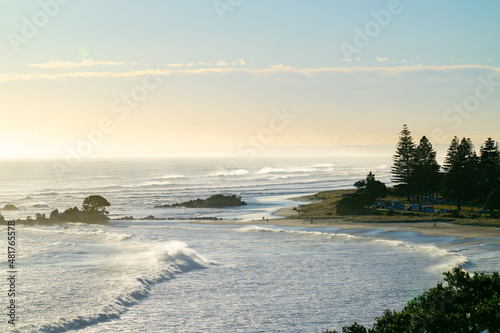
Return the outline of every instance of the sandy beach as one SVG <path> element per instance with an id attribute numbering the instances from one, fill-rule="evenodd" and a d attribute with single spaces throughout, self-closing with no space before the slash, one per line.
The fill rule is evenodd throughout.
<path id="1" fill-rule="evenodd" d="M 500 245 L 500 227 L 494 227 L 458 224 L 452 223 L 455 219 L 447 218 L 432 217 L 424 218 L 420 217 L 396 216 L 375 216 L 371 215 L 363 216 L 355 216 L 347 218 L 338 217 L 329 219 L 321 218 L 300 218 L 295 208 L 298 206 L 291 206 L 282 208 L 274 213 L 275 216 L 281 216 L 285 217 L 267 220 L 235 221 L 193 221 L 192 223 L 214 224 L 271 225 L 284 227 L 329 228 L 354 229 L 364 230 L 377 229 L 385 229 L 385 232 L 403 231 L 412 232 L 416 232 L 426 236 L 445 237 L 455 237 L 462 240 L 470 239 L 471 241 L 480 243 L 482 239 L 493 239 L 497 238 L 495 244 Z M 290 199 L 297 201 L 316 202 L 312 196 L 303 196 Z"/>
<path id="2" fill-rule="evenodd" d="M 387 229 L 386 232 L 397 231 L 402 231 L 417 232 L 427 236 L 446 237 L 457 237 L 462 239 L 493 238 L 498 238 L 497 244 L 500 244 L 500 227 L 479 226 L 473 225 L 473 220 L 470 219 L 471 225 L 451 223 L 456 220 L 450 218 L 428 217 L 424 218 L 420 217 L 400 216 L 376 216 L 372 215 L 362 216 L 364 215 L 345 218 L 340 217 L 328 219 L 301 219 L 296 210 L 296 206 L 282 208 L 272 215 L 288 217 L 269 220 L 269 224 L 280 226 L 300 227 L 321 228 L 330 227 L 346 229 Z M 319 202 L 311 196 L 302 196 L 291 199 L 299 201 Z M 260 225 L 263 221 L 254 221 Z"/>
<path id="3" fill-rule="evenodd" d="M 328 228 L 355 229 L 365 230 L 374 229 L 386 229 L 386 232 L 399 231 L 417 232 L 427 236 L 446 237 L 456 237 L 460 239 L 485 239 L 498 238 L 496 244 L 500 244 L 500 228 L 478 226 L 458 225 L 446 222 L 428 222 L 424 221 L 420 222 L 357 222 L 341 219 L 294 219 L 284 218 L 282 219 L 272 219 L 267 222 L 265 220 L 239 221 L 192 221 L 191 223 L 211 224 L 222 225 L 226 224 L 257 225 L 272 225 L 286 227 Z"/>

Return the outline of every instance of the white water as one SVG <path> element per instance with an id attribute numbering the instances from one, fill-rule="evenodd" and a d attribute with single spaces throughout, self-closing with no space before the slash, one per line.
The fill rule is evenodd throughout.
<path id="1" fill-rule="evenodd" d="M 85 332 L 315 332 L 357 322 L 368 325 L 387 308 L 400 309 L 411 299 L 441 280 L 443 272 L 458 264 L 469 270 L 492 271 L 500 268 L 498 239 L 485 240 L 475 245 L 452 238 L 426 237 L 416 233 L 307 228 L 281 228 L 267 225 L 211 225 L 190 224 L 176 221 L 116 221 L 106 225 L 73 224 L 49 226 L 17 226 L 18 274 L 16 301 L 19 305 L 17 332 L 61 332 L 77 330 Z M 353 181 L 344 174 L 356 171 L 361 177 L 366 170 L 355 166 L 333 167 L 331 161 L 311 161 L 300 163 L 266 161 L 248 168 L 249 174 L 228 176 L 232 180 L 210 184 L 205 181 L 221 168 L 215 162 L 186 164 L 161 171 L 167 163 L 107 164 L 75 172 L 81 175 L 72 187 L 68 181 L 49 184 L 43 172 L 28 164 L 23 167 L 32 173 L 13 172 L 21 167 L 5 169 L 0 183 L 13 185 L 0 196 L 1 202 L 18 204 L 22 211 L 1 213 L 10 218 L 32 214 L 32 202 L 60 208 L 78 205 L 86 194 L 102 194 L 111 201 L 110 211 L 114 216 L 133 215 L 183 216 L 189 214 L 227 216 L 233 218 L 269 216 L 269 212 L 288 203 L 284 198 L 295 191 L 302 193 L 337 184 L 349 184 Z M 222 190 L 232 193 L 237 188 L 250 205 L 235 210 L 167 211 L 152 208 L 156 203 L 177 202 L 187 197 L 191 199 Z M 172 189 L 144 184 L 154 175 L 176 184 Z M 268 177 L 293 173 L 295 181 L 276 182 Z M 104 188 L 112 182 L 121 188 L 93 193 L 98 181 Z M 0 322 L 0 332 L 7 329 L 6 319 Z M 0 270 L 7 272 L 7 264 L 2 262 Z M 301 176 L 294 175 L 299 168 Z"/>
<path id="2" fill-rule="evenodd" d="M 377 179 L 389 182 L 389 169 L 383 166 L 387 162 L 387 158 L 372 158 L 347 160 L 339 158 L 264 159 L 245 163 L 245 167 L 231 167 L 232 159 L 215 158 L 211 159 L 94 160 L 85 160 L 75 168 L 68 169 L 67 173 L 59 174 L 54 169 L 55 161 L 5 161 L 0 164 L 0 208 L 7 204 L 15 204 L 20 211 L 1 212 L 9 219 L 25 218 L 29 215 L 34 217 L 36 213 L 48 214 L 55 209 L 63 210 L 69 207 L 80 206 L 85 197 L 95 194 L 102 195 L 112 203 L 110 209 L 111 217 L 131 216 L 140 217 L 151 215 L 168 218 L 221 217 L 227 219 L 261 219 L 263 216 L 273 218 L 271 213 L 282 207 L 291 205 L 288 198 L 305 194 L 310 194 L 329 189 L 349 187 L 357 180 L 364 178 L 370 170 L 376 170 Z M 204 198 L 217 193 L 241 195 L 248 205 L 243 207 L 228 209 L 207 209 L 153 208 L 157 205 L 171 204 L 198 198 Z"/>

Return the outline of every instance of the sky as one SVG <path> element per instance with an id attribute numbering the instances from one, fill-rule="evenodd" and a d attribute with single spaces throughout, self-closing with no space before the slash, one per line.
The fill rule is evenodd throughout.
<path id="1" fill-rule="evenodd" d="M 367 0 L 309 1 L 232 0 L 150 1 L 41 0 L 37 1 L 0 0 L 0 158 L 27 157 L 72 157 L 239 155 L 391 155 L 403 125 L 407 123 L 417 142 L 425 134 L 440 151 L 445 151 L 453 136 L 471 137 L 477 148 L 489 137 L 500 140 L 500 46 L 498 40 L 500 2 L 496 1 Z"/>

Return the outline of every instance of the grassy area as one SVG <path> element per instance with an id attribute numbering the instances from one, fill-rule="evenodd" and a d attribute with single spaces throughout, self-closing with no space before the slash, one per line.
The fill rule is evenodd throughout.
<path id="1" fill-rule="evenodd" d="M 309 198 L 313 200 L 319 202 L 314 202 L 310 204 L 302 206 L 296 210 L 299 212 L 301 217 L 310 218 L 330 218 L 336 215 L 336 203 L 345 195 L 353 194 L 355 191 L 355 189 L 350 189 L 346 190 L 337 190 L 321 192 L 314 195 Z"/>
<path id="2" fill-rule="evenodd" d="M 301 218 L 321 219 L 322 218 L 346 218 L 353 221 L 360 222 L 416 222 L 420 221 L 435 222 L 447 222 L 466 225 L 500 226 L 500 219 L 490 217 L 490 214 L 483 214 L 479 217 L 477 204 L 473 202 L 467 202 L 462 205 L 462 211 L 459 212 L 460 217 L 454 217 L 448 213 L 444 214 L 438 213 L 420 213 L 393 211 L 371 210 L 366 210 L 364 215 L 337 216 L 336 211 L 336 206 L 337 202 L 347 195 L 353 194 L 356 189 L 348 189 L 346 190 L 337 190 L 321 192 L 309 197 L 312 202 L 311 204 L 304 205 L 296 209 Z M 406 197 L 391 194 L 382 201 L 390 201 L 397 200 L 404 204 L 408 202 Z M 433 206 L 437 210 L 442 209 L 447 209 L 456 210 L 456 205 L 442 204 Z"/>

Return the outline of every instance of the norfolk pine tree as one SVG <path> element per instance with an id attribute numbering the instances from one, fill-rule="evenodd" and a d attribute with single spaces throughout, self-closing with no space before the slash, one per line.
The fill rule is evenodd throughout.
<path id="1" fill-rule="evenodd" d="M 396 147 L 396 151 L 392 158 L 394 163 L 391 169 L 392 175 L 393 175 L 392 180 L 396 183 L 402 184 L 406 184 L 408 188 L 408 201 L 412 200 L 411 199 L 411 185 L 413 170 L 413 161 L 416 147 L 410 132 L 406 124 L 405 124 L 400 134 L 399 140 Z"/>
<path id="2" fill-rule="evenodd" d="M 456 200 L 457 206 L 457 210 L 461 210 L 461 201 L 465 199 L 472 199 L 476 197 L 477 193 L 477 179 L 479 159 L 475 151 L 474 146 L 470 138 L 464 138 L 459 142 L 458 138 L 455 136 L 450 145 L 444 164 L 443 168 L 445 172 L 443 187 L 446 195 L 449 199 Z"/>
<path id="3" fill-rule="evenodd" d="M 480 194 L 483 199 L 488 197 L 491 192 L 500 186 L 500 153 L 498 144 L 492 138 L 488 138 L 485 142 L 480 149 L 479 176 L 479 186 Z"/>
<path id="4" fill-rule="evenodd" d="M 437 193 L 439 188 L 440 172 L 440 166 L 436 159 L 437 154 L 431 143 L 425 135 L 421 139 L 419 144 L 415 151 L 413 163 L 413 174 L 412 181 L 414 185 L 414 193 L 417 189 L 419 194 L 425 194 L 429 196 L 434 193 Z"/>

